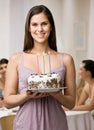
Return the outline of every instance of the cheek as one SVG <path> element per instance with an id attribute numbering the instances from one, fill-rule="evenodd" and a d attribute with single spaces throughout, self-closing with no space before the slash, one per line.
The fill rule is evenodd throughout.
<path id="1" fill-rule="evenodd" d="M 35 31 L 37 29 L 35 27 L 31 26 L 29 28 L 29 32 L 31 33 Z"/>
<path id="2" fill-rule="evenodd" d="M 3 74 L 3 71 L 0 71 L 0 74 Z"/>
<path id="3" fill-rule="evenodd" d="M 33 31 L 34 33 L 33 29 L 29 28 L 29 32 L 32 34 Z"/>
<path id="4" fill-rule="evenodd" d="M 86 74 L 84 73 L 80 73 L 80 77 L 79 75 L 80 79 L 84 79 L 83 80 L 86 78 Z"/>
<path id="5" fill-rule="evenodd" d="M 78 73 L 80 76 L 82 73 L 82 71 L 80 69 Z"/>
<path id="6" fill-rule="evenodd" d="M 79 76 L 82 77 L 83 77 L 83 72 L 81 71 L 79 71 Z"/>
<path id="7" fill-rule="evenodd" d="M 51 29 L 47 29 L 46 31 L 48 36 L 50 35 L 51 31 Z"/>
<path id="8" fill-rule="evenodd" d="M 79 75 L 79 79 L 82 80 L 84 79 L 82 75 Z"/>
<path id="9" fill-rule="evenodd" d="M 48 29 L 49 31 L 50 34 L 52 30 L 51 28 Z"/>
<path id="10" fill-rule="evenodd" d="M 46 26 L 44 28 L 45 31 L 50 33 L 52 29 L 50 25 Z"/>
<path id="11" fill-rule="evenodd" d="M 33 30 L 29 29 L 29 31 L 32 37 L 33 37 L 34 33 L 34 30 L 32 29 Z"/>

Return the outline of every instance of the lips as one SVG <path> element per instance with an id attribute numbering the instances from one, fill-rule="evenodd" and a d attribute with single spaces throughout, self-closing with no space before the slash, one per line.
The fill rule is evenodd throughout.
<path id="1" fill-rule="evenodd" d="M 36 34 L 38 38 L 42 38 L 46 35 L 44 33 L 42 34 Z"/>
<path id="2" fill-rule="evenodd" d="M 41 36 L 45 34 L 46 33 L 41 32 L 43 33 L 36 33 L 36 35 Z"/>

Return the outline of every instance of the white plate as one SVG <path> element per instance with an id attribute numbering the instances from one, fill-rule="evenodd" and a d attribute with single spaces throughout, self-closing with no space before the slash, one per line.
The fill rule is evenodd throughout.
<path id="1" fill-rule="evenodd" d="M 60 90 L 60 89 L 64 89 L 68 87 L 61 87 L 59 88 L 49 88 L 41 89 L 43 88 L 39 89 L 30 89 L 30 91 L 35 92 L 56 92 Z"/>

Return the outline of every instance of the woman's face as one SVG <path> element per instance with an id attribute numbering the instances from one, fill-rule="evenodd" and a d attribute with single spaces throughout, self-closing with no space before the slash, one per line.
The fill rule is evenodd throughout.
<path id="1" fill-rule="evenodd" d="M 43 43 L 48 42 L 48 40 L 50 33 L 51 29 L 51 25 L 47 17 L 44 13 L 39 13 L 41 14 L 37 14 L 32 17 L 30 21 L 30 27 L 29 31 L 30 31 L 35 43 Z"/>
<path id="2" fill-rule="evenodd" d="M 85 64 L 83 63 L 81 63 L 79 69 L 79 78 L 85 80 L 86 78 L 88 73 L 87 72 L 85 68 L 84 67 Z"/>
<path id="3" fill-rule="evenodd" d="M 0 74 L 3 76 L 5 76 L 6 71 L 7 67 L 7 64 L 3 63 L 5 64 L 1 64 L 0 67 Z"/>

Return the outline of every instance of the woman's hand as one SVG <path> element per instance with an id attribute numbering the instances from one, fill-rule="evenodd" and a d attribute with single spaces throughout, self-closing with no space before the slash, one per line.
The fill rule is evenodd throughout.
<path id="1" fill-rule="evenodd" d="M 50 92 L 49 95 L 50 95 L 57 99 L 62 95 L 62 90 L 60 90 L 56 92 Z"/>
<path id="2" fill-rule="evenodd" d="M 31 98 L 39 98 L 43 97 L 52 96 L 57 99 L 62 95 L 62 90 L 56 91 L 58 92 L 49 92 L 51 93 L 46 92 L 42 93 L 44 92 L 41 93 L 37 92 L 33 92 L 29 90 L 27 90 L 27 95 Z"/>
<path id="3" fill-rule="evenodd" d="M 37 92 L 33 92 L 29 90 L 27 90 L 27 95 L 31 97 L 29 98 L 37 98 L 46 97 L 50 95 L 49 93 L 42 93 L 44 92 L 41 93 Z"/>

